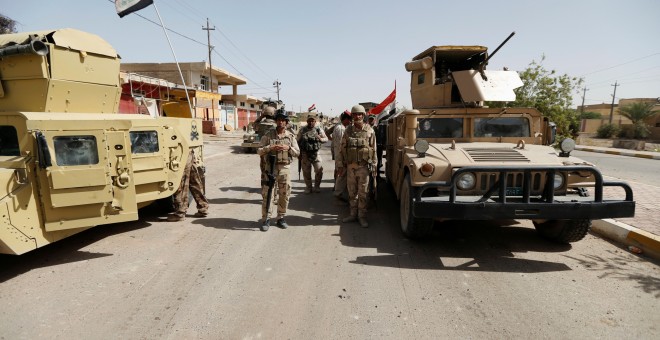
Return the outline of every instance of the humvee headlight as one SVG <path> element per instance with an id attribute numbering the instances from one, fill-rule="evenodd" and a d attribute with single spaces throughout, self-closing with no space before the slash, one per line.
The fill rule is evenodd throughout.
<path id="1" fill-rule="evenodd" d="M 425 177 L 430 177 L 433 173 L 435 169 L 435 167 L 433 164 L 429 163 L 423 163 L 420 168 L 419 170 L 421 175 Z"/>
<path id="2" fill-rule="evenodd" d="M 472 173 L 463 173 L 465 174 L 461 174 L 456 183 L 457 187 L 462 190 L 469 190 L 474 188 L 476 184 L 476 176 Z"/>
<path id="3" fill-rule="evenodd" d="M 417 140 L 414 145 L 414 149 L 421 155 L 425 154 L 428 149 L 429 149 L 429 145 L 428 141 L 424 140 Z"/>
<path id="4" fill-rule="evenodd" d="M 554 189 L 556 190 L 562 187 L 564 183 L 564 176 L 560 174 L 555 174 L 554 177 Z"/>

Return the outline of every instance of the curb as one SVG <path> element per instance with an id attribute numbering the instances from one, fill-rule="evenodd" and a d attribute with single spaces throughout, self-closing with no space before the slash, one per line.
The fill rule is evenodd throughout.
<path id="1" fill-rule="evenodd" d="M 610 219 L 604 219 L 602 220 L 596 220 L 592 221 L 592 226 L 591 231 L 602 237 L 612 240 L 625 245 L 627 247 L 635 247 L 640 249 L 642 254 L 660 261 L 660 236 L 648 232 L 626 224 Z M 631 252 L 638 253 L 634 250 L 630 249 Z"/>
<path id="2" fill-rule="evenodd" d="M 627 156 L 643 158 L 650 159 L 660 160 L 660 153 L 656 154 L 643 153 L 639 153 L 627 151 L 622 151 L 606 149 L 599 149 L 581 146 L 576 146 L 576 150 L 583 151 L 601 153 Z"/>

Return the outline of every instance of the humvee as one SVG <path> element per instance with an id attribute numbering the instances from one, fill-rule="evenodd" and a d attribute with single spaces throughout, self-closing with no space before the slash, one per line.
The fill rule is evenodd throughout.
<path id="1" fill-rule="evenodd" d="M 243 135 L 243 142 L 241 145 L 245 153 L 255 153 L 260 144 L 261 137 L 265 135 L 267 131 L 275 127 L 275 122 L 267 122 L 263 120 L 267 117 L 261 114 L 253 123 L 249 124 L 247 133 Z M 284 105 L 282 101 L 278 100 L 269 100 L 264 101 L 261 107 L 263 112 L 267 107 L 271 107 L 275 108 L 276 112 L 284 110 Z"/>
<path id="2" fill-rule="evenodd" d="M 626 183 L 605 181 L 600 171 L 591 164 L 569 155 L 576 143 L 568 137 L 561 142 L 559 154 L 553 147 L 557 133 L 555 125 L 534 108 L 519 107 L 489 108 L 484 101 L 515 101 L 514 88 L 523 85 L 516 71 L 487 71 L 485 67 L 488 60 L 487 48 L 482 46 L 431 46 L 405 64 L 406 70 L 411 72 L 411 93 L 413 109 L 388 117 L 385 124 L 386 179 L 393 187 L 400 204 L 400 222 L 402 231 L 408 238 L 424 238 L 432 229 L 435 220 L 501 220 L 524 219 L 531 220 L 541 236 L 564 243 L 579 241 L 586 235 L 593 219 L 631 217 L 635 207 L 632 190 Z M 603 187 L 620 187 L 626 198 L 608 200 L 603 197 Z M 594 191 L 590 196 L 587 187 Z"/>
<path id="3" fill-rule="evenodd" d="M 0 253 L 21 254 L 64 238 L 94 226 L 138 219 L 138 209 L 158 200 L 170 197 L 178 189 L 190 149 L 202 157 L 201 120 L 195 119 L 169 118 L 117 113 L 121 91 L 119 76 L 120 57 L 110 45 L 98 36 L 72 29 L 56 30 L 0 35 L 0 229 Z"/>

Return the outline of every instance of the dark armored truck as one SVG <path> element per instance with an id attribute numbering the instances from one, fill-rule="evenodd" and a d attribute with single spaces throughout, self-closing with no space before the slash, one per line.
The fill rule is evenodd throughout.
<path id="1" fill-rule="evenodd" d="M 172 118 L 117 114 L 120 95 L 119 56 L 107 42 L 95 35 L 71 29 L 57 30 L 0 35 L 0 253 L 21 254 L 64 238 L 94 226 L 138 219 L 138 209 L 160 199 L 170 197 L 179 187 L 190 150 L 202 157 L 201 121 L 197 119 Z"/>
<path id="2" fill-rule="evenodd" d="M 555 142 L 555 125 L 534 108 L 519 107 L 489 108 L 483 102 L 498 101 L 513 102 L 515 97 L 514 89 L 523 84 L 515 71 L 488 71 L 485 66 L 488 59 L 487 48 L 482 46 L 432 46 L 404 65 L 411 74 L 411 92 L 413 109 L 388 117 L 386 125 L 386 178 L 393 187 L 400 202 L 401 229 L 408 238 L 421 238 L 429 234 L 436 220 L 500 220 L 523 219 L 532 220 L 540 235 L 561 242 L 576 242 L 586 235 L 593 219 L 628 217 L 634 216 L 635 205 L 631 188 L 625 183 L 605 181 L 600 171 L 591 164 L 569 155 L 576 143 L 570 138 L 562 140 L 559 153 L 552 146 Z M 619 187 L 620 199 L 605 199 L 603 187 Z"/>

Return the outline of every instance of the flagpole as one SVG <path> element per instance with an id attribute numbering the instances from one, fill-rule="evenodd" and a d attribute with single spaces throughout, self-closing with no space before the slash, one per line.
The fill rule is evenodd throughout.
<path id="1" fill-rule="evenodd" d="M 175 53 L 166 29 L 163 22 L 156 5 L 156 1 L 153 1 L 153 5 L 160 22 L 160 23 L 169 45 L 173 56 L 183 84 L 190 111 L 193 118 L 197 118 L 196 116 L 196 112 L 194 111 L 189 97 L 188 90 L 179 64 Z"/>

